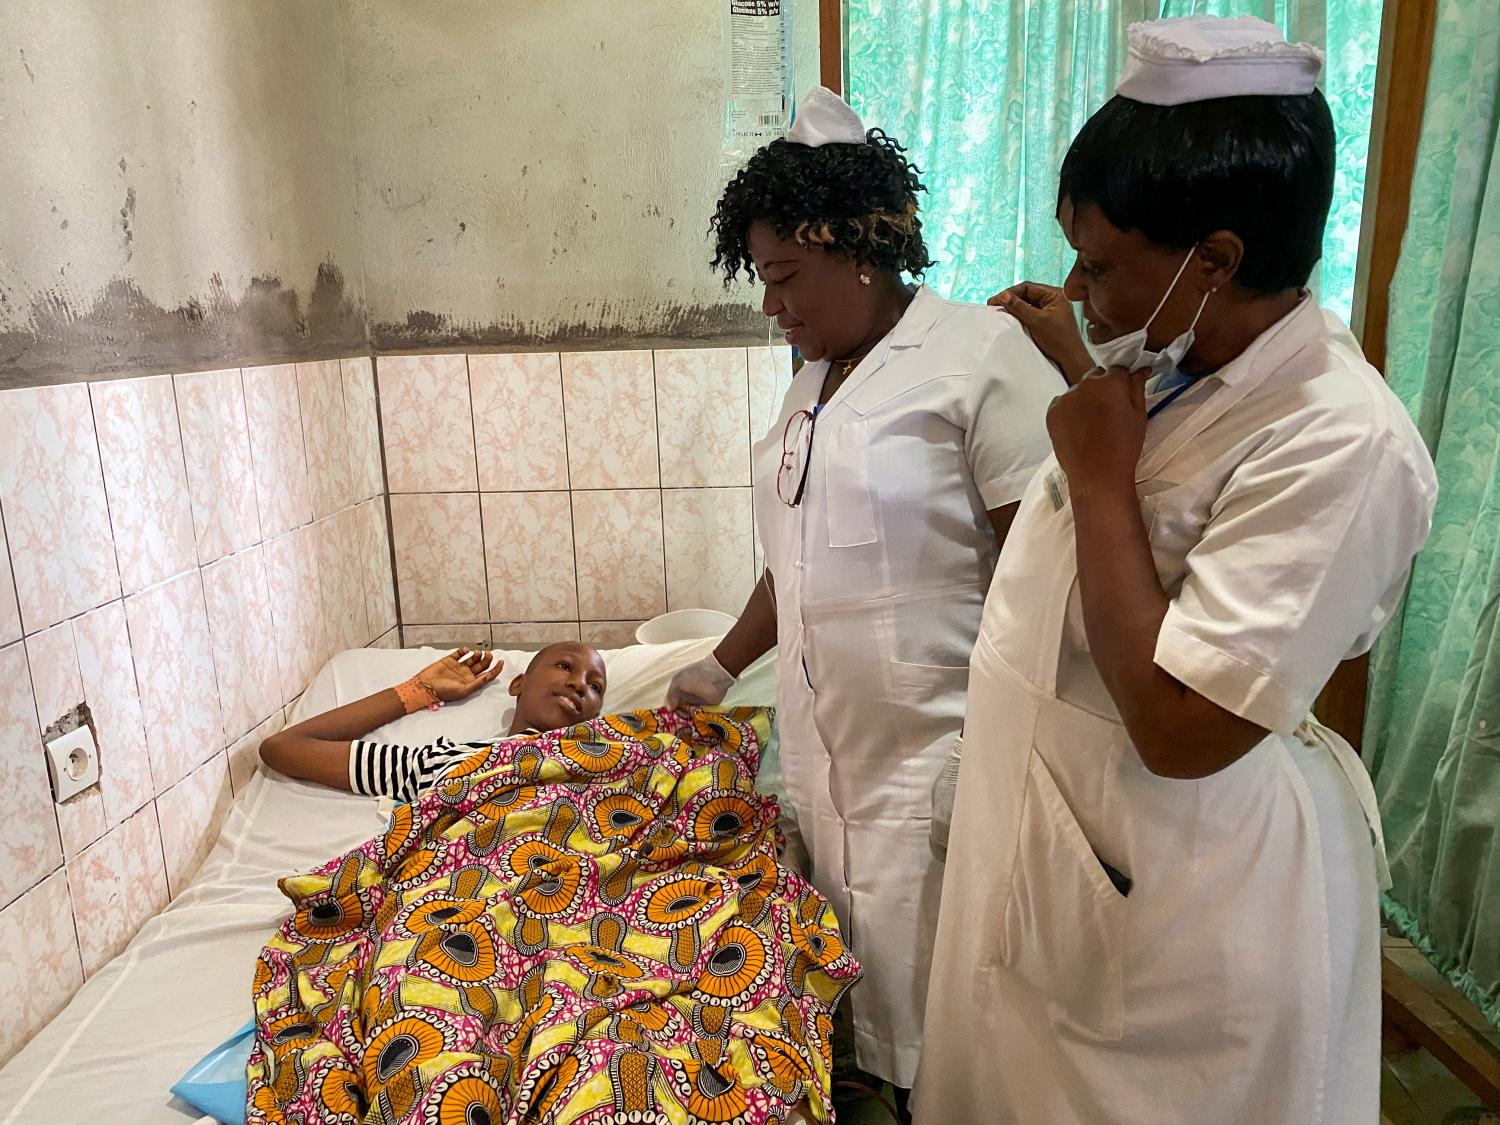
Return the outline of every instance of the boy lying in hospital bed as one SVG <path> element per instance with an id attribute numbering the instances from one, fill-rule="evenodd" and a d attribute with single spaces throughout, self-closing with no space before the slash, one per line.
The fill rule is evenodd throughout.
<path id="1" fill-rule="evenodd" d="M 264 764 L 285 775 L 368 796 L 387 797 L 399 802 L 414 801 L 435 783 L 444 772 L 491 743 L 456 743 L 446 739 L 421 747 L 363 741 L 364 734 L 415 711 L 465 699 L 499 678 L 505 664 L 491 654 L 460 647 L 403 683 L 306 720 L 265 739 L 260 750 Z M 590 645 L 564 641 L 538 651 L 526 671 L 512 679 L 508 691 L 517 701 L 508 736 L 545 732 L 593 720 L 600 713 L 608 680 L 602 655 Z"/>
<path id="2" fill-rule="evenodd" d="M 256 1034 L 248 1066 L 248 1125 L 294 1120 L 545 1121 L 566 1125 L 618 1121 L 732 1121 L 750 1125 L 830 1119 L 832 1011 L 861 974 L 827 900 L 776 856 L 776 803 L 755 788 L 772 714 L 758 707 L 641 711 L 600 716 L 606 683 L 601 655 L 584 644 L 565 643 L 543 650 L 509 686 L 518 703 L 508 736 L 486 743 L 388 747 L 362 739 L 378 725 L 479 692 L 503 673 L 494 655 L 460 648 L 401 684 L 289 728 L 262 745 L 267 765 L 298 778 L 403 801 L 383 833 L 312 871 L 280 881 L 292 909 L 256 960 L 254 979 Z"/>

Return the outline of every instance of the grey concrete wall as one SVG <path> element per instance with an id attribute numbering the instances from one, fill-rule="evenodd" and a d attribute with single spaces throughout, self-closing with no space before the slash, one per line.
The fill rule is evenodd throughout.
<path id="1" fill-rule="evenodd" d="M 361 271 L 337 4 L 330 0 L 10 0 L 0 12 L 0 367 L 0 386 L 347 353 L 365 346 Z"/>
<path id="2" fill-rule="evenodd" d="M 372 340 L 378 349 L 613 341 L 765 338 L 765 324 L 748 289 L 727 292 L 708 269 L 707 222 L 722 186 L 722 0 L 545 0 L 342 0 L 349 101 L 355 140 L 361 237 L 365 252 Z M 799 85 L 816 82 L 816 2 L 797 0 Z"/>
<path id="3" fill-rule="evenodd" d="M 723 184 L 721 0 L 244 0 L 9 0 L 0 22 L 0 386 L 347 354 L 373 345 L 383 350 L 765 340 L 756 295 L 743 286 L 727 292 L 708 269 L 707 221 Z M 816 0 L 795 0 L 799 89 L 816 82 Z"/>

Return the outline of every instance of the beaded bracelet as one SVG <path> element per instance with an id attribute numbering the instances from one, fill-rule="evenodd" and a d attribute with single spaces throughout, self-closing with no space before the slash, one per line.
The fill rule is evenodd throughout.
<path id="1" fill-rule="evenodd" d="M 407 715 L 423 709 L 435 711 L 442 707 L 443 703 L 433 688 L 425 683 L 417 675 L 394 687 Z"/>

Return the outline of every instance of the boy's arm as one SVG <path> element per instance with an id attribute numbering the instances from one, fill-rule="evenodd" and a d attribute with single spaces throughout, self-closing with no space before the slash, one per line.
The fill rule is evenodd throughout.
<path id="1" fill-rule="evenodd" d="M 265 739 L 260 748 L 261 757 L 267 766 L 287 776 L 311 781 L 347 791 L 351 790 L 350 773 L 351 742 L 379 727 L 405 715 L 407 711 L 395 688 L 390 688 L 299 723 Z"/>
<path id="2" fill-rule="evenodd" d="M 497 678 L 504 665 L 489 653 L 474 653 L 463 647 L 422 670 L 416 677 L 397 688 L 390 688 L 303 721 L 265 739 L 259 750 L 265 765 L 289 777 L 308 780 L 350 792 L 350 765 L 351 742 L 417 708 L 423 697 L 445 702 L 461 700 Z M 409 709 L 403 695 L 416 698 L 418 702 Z"/>

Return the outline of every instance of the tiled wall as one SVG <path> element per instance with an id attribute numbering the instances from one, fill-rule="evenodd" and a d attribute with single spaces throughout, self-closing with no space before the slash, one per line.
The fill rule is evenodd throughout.
<path id="1" fill-rule="evenodd" d="M 259 740 L 283 723 L 284 709 L 334 650 L 373 643 L 394 644 L 396 626 L 374 380 L 369 358 L 0 391 L 0 869 L 0 977 L 9 1007 L 0 1028 L 2 1062 L 191 878 L 212 843 L 231 797 L 251 778 Z M 60 806 L 53 803 L 42 750 L 43 734 L 85 703 L 100 745 L 101 783 Z"/>
<path id="2" fill-rule="evenodd" d="M 259 741 L 283 724 L 286 709 L 333 651 L 374 644 L 478 643 L 518 647 L 581 636 L 603 646 L 630 643 L 636 624 L 667 609 L 700 606 L 738 612 L 759 568 L 750 503 L 750 447 L 774 418 L 792 371 L 785 348 L 382 357 L 376 374 L 367 358 L 0 391 L 0 982 L 12 1005 L 0 1027 L 2 1063 L 189 881 L 212 844 L 229 803 L 253 775 Z M 100 748 L 101 783 L 61 805 L 53 803 L 42 749 L 44 737 L 73 725 L 85 704 Z M 390 531 L 401 598 L 398 624 Z"/>
<path id="3" fill-rule="evenodd" d="M 752 521 L 750 448 L 774 419 L 791 374 L 790 352 L 783 348 L 709 348 L 684 350 L 380 357 L 377 365 L 404 643 L 489 643 L 508 648 L 573 637 L 607 646 L 631 642 L 636 624 L 671 608 L 706 607 L 738 614 L 755 580 L 758 564 Z"/>

